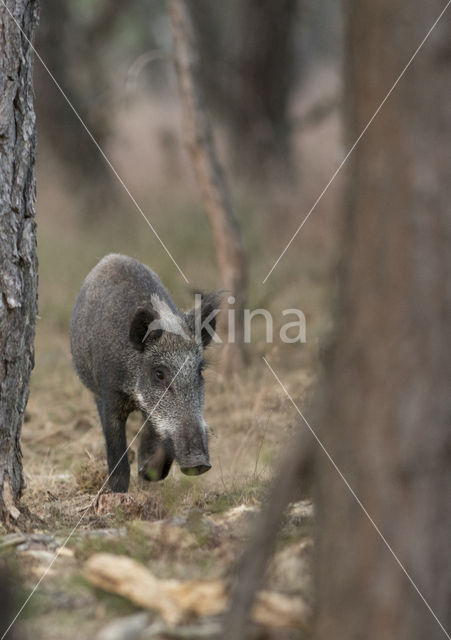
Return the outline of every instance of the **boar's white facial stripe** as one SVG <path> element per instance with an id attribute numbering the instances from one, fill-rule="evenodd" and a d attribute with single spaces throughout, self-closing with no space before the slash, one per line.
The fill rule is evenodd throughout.
<path id="1" fill-rule="evenodd" d="M 151 331 L 158 329 L 181 336 L 183 339 L 188 340 L 190 339 L 185 330 L 183 320 L 173 312 L 165 300 L 156 294 L 152 294 L 151 299 L 152 305 L 160 317 L 150 323 L 144 340 Z"/>
<path id="2" fill-rule="evenodd" d="M 158 416 L 155 414 L 153 414 L 152 419 L 152 423 L 155 429 L 160 436 L 170 435 L 175 433 L 175 426 L 173 422 L 163 417 Z M 150 413 L 145 400 L 143 394 L 135 390 L 135 398 L 138 404 L 140 409 L 145 413 Z"/>
<path id="3" fill-rule="evenodd" d="M 173 435 L 176 431 L 176 427 L 174 422 L 167 419 L 163 417 L 157 416 L 154 414 L 152 421 L 155 429 L 160 436 L 165 437 L 163 436 Z"/>
<path id="4" fill-rule="evenodd" d="M 135 391 L 135 399 L 137 402 L 140 408 L 140 409 L 145 410 L 145 400 L 141 392 Z"/>

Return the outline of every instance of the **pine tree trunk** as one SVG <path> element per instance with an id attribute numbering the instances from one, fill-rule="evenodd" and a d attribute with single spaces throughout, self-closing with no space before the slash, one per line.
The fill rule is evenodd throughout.
<path id="1" fill-rule="evenodd" d="M 445 628 L 451 634 L 451 346 L 451 144 L 451 70 L 450 59 L 451 13 L 447 12 L 369 129 L 350 160 L 347 209 L 344 225 L 344 254 L 340 297 L 334 345 L 328 357 L 325 396 L 327 406 L 320 433 L 326 447 Z M 326 457 L 317 453 L 317 640 L 441 639 L 446 636 Z M 442 1 L 347 0 L 346 101 L 348 145 L 355 140 L 444 6 Z"/>
<path id="2" fill-rule="evenodd" d="M 177 74 L 184 114 L 185 136 L 211 227 L 223 287 L 232 298 L 227 310 L 233 311 L 235 319 L 235 340 L 226 342 L 222 357 L 223 369 L 227 374 L 241 369 L 245 361 L 243 320 L 247 289 L 247 264 L 245 251 L 223 172 L 214 144 L 210 120 L 205 105 L 200 83 L 200 71 L 198 50 L 188 5 L 182 0 L 168 0 L 174 38 L 174 49 Z M 228 315 L 223 311 L 222 319 Z"/>
<path id="3" fill-rule="evenodd" d="M 15 505 L 23 487 L 20 439 L 22 421 L 29 393 L 29 378 L 33 363 L 34 326 L 37 309 L 37 272 L 35 214 L 35 187 L 34 166 L 36 141 L 32 81 L 32 64 L 33 54 L 29 44 L 8 12 L 8 8 L 28 39 L 32 40 L 38 19 L 38 2 L 34 0 L 6 0 L 6 7 L 0 3 L 0 38 L 2 45 L 0 52 L 0 312 L 0 514 L 3 520 L 17 519 L 19 513 Z"/>

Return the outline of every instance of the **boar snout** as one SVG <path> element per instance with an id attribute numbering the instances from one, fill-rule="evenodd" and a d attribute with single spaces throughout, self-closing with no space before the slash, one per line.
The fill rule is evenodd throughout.
<path id="1" fill-rule="evenodd" d="M 185 436 L 181 442 L 176 443 L 176 459 L 183 474 L 193 476 L 202 474 L 208 471 L 211 467 L 208 450 L 208 443 L 205 422 L 200 427 L 198 424 L 193 427 L 185 429 L 184 434 Z"/>
<path id="2" fill-rule="evenodd" d="M 211 469 L 211 465 L 209 462 L 208 457 L 204 458 L 200 458 L 196 460 L 183 461 L 183 463 L 180 463 L 180 468 L 182 472 L 186 475 L 191 476 L 201 475 Z"/>
<path id="3" fill-rule="evenodd" d="M 181 456 L 176 456 L 180 469 L 185 475 L 194 476 L 200 475 L 206 472 L 211 468 L 211 463 L 210 465 L 208 450 L 206 446 L 186 448 L 185 449 Z"/>

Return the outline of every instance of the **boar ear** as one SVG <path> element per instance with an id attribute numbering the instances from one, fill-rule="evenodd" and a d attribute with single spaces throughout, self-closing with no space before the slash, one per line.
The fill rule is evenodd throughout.
<path id="1" fill-rule="evenodd" d="M 204 348 L 210 344 L 216 329 L 216 319 L 219 312 L 224 295 L 224 291 L 212 292 L 214 293 L 205 294 L 199 293 L 195 294 L 195 307 L 185 314 L 187 324 L 195 335 L 196 339 L 201 342 Z M 200 331 L 200 336 L 195 334 Z"/>
<path id="2" fill-rule="evenodd" d="M 129 338 L 134 347 L 140 351 L 143 351 L 145 347 L 145 343 L 149 340 L 156 340 L 161 337 L 162 331 L 158 326 L 159 317 L 153 309 L 143 308 L 139 307 L 135 312 L 130 323 Z M 156 324 L 154 328 L 150 325 Z"/>

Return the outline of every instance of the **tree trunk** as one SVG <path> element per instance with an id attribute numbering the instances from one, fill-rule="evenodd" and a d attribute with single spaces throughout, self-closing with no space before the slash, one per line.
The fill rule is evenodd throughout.
<path id="1" fill-rule="evenodd" d="M 447 289 L 451 276 L 451 150 L 448 142 L 451 135 L 449 40 L 451 14 L 444 17 L 367 132 L 350 160 L 341 275 L 340 299 L 333 342 L 327 353 L 325 378 L 316 403 L 324 409 L 322 418 L 311 425 L 388 544 L 383 541 L 329 459 L 314 442 L 314 460 L 310 463 L 304 445 L 293 446 L 291 463 L 289 454 L 271 492 L 270 499 L 240 570 L 223 638 L 249 638 L 244 625 L 255 591 L 260 585 L 270 546 L 267 535 L 275 536 L 277 518 L 299 485 L 303 460 L 313 469 L 316 518 L 316 610 L 313 633 L 315 640 L 392 640 L 399 637 L 414 640 L 449 638 L 451 627 L 451 463 L 451 396 L 450 389 L 451 297 Z M 425 5 L 416 0 L 407 6 L 391 0 L 347 0 L 346 103 L 348 146 L 356 139 L 444 5 L 437 0 Z"/>
<path id="2" fill-rule="evenodd" d="M 81 25 L 72 17 L 68 0 L 41 0 L 41 18 L 36 48 L 63 90 L 101 147 L 105 147 L 112 130 L 113 117 L 111 79 L 104 66 L 102 48 L 123 6 L 116 0 L 107 3 L 97 20 Z M 77 201 L 83 213 L 83 222 L 92 224 L 98 218 L 117 210 L 117 200 L 120 193 L 112 173 L 44 67 L 37 64 L 35 75 L 37 123 L 40 142 L 47 156 L 54 157 L 54 164 L 60 166 L 65 184 Z"/>
<path id="3" fill-rule="evenodd" d="M 270 177 L 285 177 L 289 174 L 290 160 L 290 129 L 288 117 L 288 107 L 295 69 L 295 60 L 293 40 L 298 2 L 294 0 L 246 0 L 240 4 L 241 13 L 240 46 L 236 61 L 238 82 L 237 95 L 233 96 L 235 105 L 234 148 L 235 165 L 251 178 L 263 181 Z"/>
<path id="4" fill-rule="evenodd" d="M 194 165 L 213 233 L 223 288 L 236 300 L 228 305 L 229 310 L 233 311 L 235 319 L 235 340 L 226 344 L 223 356 L 223 364 L 226 372 L 237 371 L 244 363 L 243 330 L 244 310 L 247 288 L 247 270 L 244 250 L 236 218 L 234 214 L 222 169 L 215 150 L 210 122 L 199 83 L 199 58 L 190 15 L 187 6 L 183 0 L 168 0 L 173 31 L 176 67 L 184 113 L 184 121 L 187 144 Z"/>
<path id="5" fill-rule="evenodd" d="M 194 28 L 199 52 L 200 76 L 203 91 L 211 111 L 218 115 L 221 123 L 225 125 L 229 137 L 233 138 L 239 107 L 237 101 L 240 82 L 238 64 L 238 55 L 240 51 L 241 43 L 239 38 L 231 38 L 230 34 L 240 33 L 241 7 L 238 3 L 213 3 L 209 0 L 188 0 L 188 5 Z"/>
<path id="6" fill-rule="evenodd" d="M 451 278 L 451 119 L 450 12 L 441 21 L 351 156 L 344 234 L 344 252 L 341 290 L 334 345 L 329 354 L 325 393 L 327 404 L 320 434 L 325 446 L 442 624 L 451 634 L 451 391 L 451 297 L 448 289 Z M 316 637 L 321 640 L 441 639 L 446 636 L 331 464 L 320 452 L 317 457 L 317 604 Z M 445 4 L 441 1 L 348 0 L 346 7 L 346 103 L 348 144 L 355 140 Z"/>
<path id="7" fill-rule="evenodd" d="M 226 125 L 233 165 L 239 175 L 254 181 L 271 184 L 276 179 L 290 177 L 291 154 L 289 112 L 289 102 L 297 65 L 294 45 L 298 0 L 241 0 L 237 3 L 213 3 L 208 0 L 188 0 L 198 38 L 201 54 L 201 81 L 210 103 Z"/>
<path id="8" fill-rule="evenodd" d="M 35 320 L 37 309 L 37 271 L 35 217 L 35 188 L 34 165 L 36 140 L 32 80 L 32 50 L 26 39 L 32 40 L 38 19 L 38 2 L 34 0 L 6 0 L 6 6 L 0 3 L 0 34 L 3 45 L 0 51 L 0 244 L 0 437 L 0 513 L 3 520 L 16 519 L 19 513 L 15 505 L 23 487 L 20 439 L 21 427 L 29 391 L 29 379 L 34 357 L 33 347 Z M 13 15 L 26 37 L 22 35 L 8 9 Z"/>

